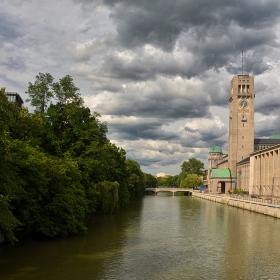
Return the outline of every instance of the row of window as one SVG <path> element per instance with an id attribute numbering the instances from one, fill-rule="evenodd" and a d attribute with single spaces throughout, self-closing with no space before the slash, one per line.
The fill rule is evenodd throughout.
<path id="1" fill-rule="evenodd" d="M 265 149 L 270 147 L 274 145 L 254 145 L 254 150 L 256 151 Z"/>
<path id="2" fill-rule="evenodd" d="M 250 91 L 249 92 L 250 86 L 248 85 L 238 85 L 238 93 L 249 93 Z"/>
<path id="3" fill-rule="evenodd" d="M 9 102 L 16 102 L 17 100 L 16 101 L 16 96 L 12 95 L 8 95 L 7 97 Z"/>

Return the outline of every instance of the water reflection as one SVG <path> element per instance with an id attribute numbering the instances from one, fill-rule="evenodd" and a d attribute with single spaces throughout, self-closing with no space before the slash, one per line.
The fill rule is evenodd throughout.
<path id="1" fill-rule="evenodd" d="M 196 198 L 184 196 L 161 196 L 147 196 L 142 200 L 131 203 L 126 209 L 119 211 L 116 215 L 106 216 L 97 216 L 92 219 L 87 236 L 70 237 L 63 239 L 37 241 L 30 239 L 22 241 L 14 246 L 9 245 L 1 246 L 0 263 L 0 279 L 43 279 L 190 279 L 280 279 L 280 270 L 278 262 L 280 258 L 280 246 L 278 240 L 278 235 L 280 228 L 280 220 L 243 210 Z"/>

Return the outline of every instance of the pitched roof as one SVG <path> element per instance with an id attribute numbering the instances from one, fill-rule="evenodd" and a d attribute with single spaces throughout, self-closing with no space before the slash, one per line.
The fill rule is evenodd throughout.
<path id="1" fill-rule="evenodd" d="M 275 145 L 280 143 L 280 139 L 274 138 L 275 139 L 271 138 L 269 139 L 255 138 L 254 141 L 255 146 L 257 144 Z"/>
<path id="2" fill-rule="evenodd" d="M 237 161 L 237 165 L 245 163 L 250 162 L 250 156 L 238 162 Z"/>

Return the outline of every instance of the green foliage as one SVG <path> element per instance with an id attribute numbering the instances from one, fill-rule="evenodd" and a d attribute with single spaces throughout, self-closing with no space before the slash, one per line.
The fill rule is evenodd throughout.
<path id="1" fill-rule="evenodd" d="M 158 187 L 159 186 L 170 187 L 174 187 L 174 186 L 178 187 L 179 185 L 179 176 L 177 175 L 173 176 L 169 176 L 168 178 L 164 178 L 160 177 L 156 178 L 157 180 Z"/>
<path id="2" fill-rule="evenodd" d="M 182 165 L 181 166 L 181 172 L 177 178 L 177 181 L 178 185 L 181 185 L 182 181 L 186 178 L 188 174 L 195 174 L 201 176 L 203 175 L 204 171 L 204 163 L 194 158 L 192 158 L 187 161 L 184 161 Z"/>
<path id="3" fill-rule="evenodd" d="M 97 205 L 98 211 L 98 212 L 103 213 L 113 213 L 118 203 L 119 197 L 119 184 L 116 182 L 111 182 L 106 181 L 102 182 L 97 183 L 97 191 L 99 192 L 98 207 Z"/>
<path id="4" fill-rule="evenodd" d="M 157 180 L 157 186 L 160 186 L 158 187 L 163 186 L 168 186 L 167 178 L 158 177 L 156 178 Z"/>
<path id="5" fill-rule="evenodd" d="M 198 187 L 202 185 L 202 181 L 200 177 L 196 174 L 188 174 L 185 179 L 182 180 L 180 184 L 180 188 L 187 188 Z"/>
<path id="6" fill-rule="evenodd" d="M 171 187 L 178 186 L 179 186 L 178 181 L 178 177 L 180 176 L 176 175 L 174 176 L 169 176 L 166 181 L 167 181 L 167 185 Z"/>
<path id="7" fill-rule="evenodd" d="M 233 193 L 236 194 L 240 194 L 240 195 L 244 193 L 244 190 L 240 189 L 234 189 Z"/>
<path id="8" fill-rule="evenodd" d="M 2 195 L 0 195 L 0 231 L 4 233 L 6 237 L 9 242 L 14 243 L 14 241 L 18 241 L 14 233 L 18 228 L 21 224 L 17 218 L 16 218 L 12 212 L 12 207 L 11 207 L 9 198 Z"/>
<path id="9" fill-rule="evenodd" d="M 150 174 L 144 173 L 145 178 L 145 182 L 146 188 L 156 188 L 157 186 L 157 178 L 154 178 L 156 177 Z"/>
<path id="10" fill-rule="evenodd" d="M 127 159 L 126 162 L 126 170 L 128 178 L 128 189 L 130 194 L 130 198 L 134 198 L 139 197 L 144 194 L 143 193 L 145 189 L 146 184 L 145 183 L 145 176 L 143 172 L 141 171 L 140 166 L 137 162 L 130 159 Z"/>
<path id="11" fill-rule="evenodd" d="M 187 161 L 184 161 L 182 165 L 181 166 L 181 170 L 187 174 L 192 174 L 203 175 L 204 167 L 204 163 L 199 160 L 195 159 L 196 158 L 192 158 Z"/>
<path id="12" fill-rule="evenodd" d="M 27 92 L 32 106 L 36 107 L 35 113 L 30 114 L 26 108 L 21 109 L 7 100 L 4 88 L 0 92 L 0 215 L 0 230 L 5 233 L 6 238 L 12 242 L 16 240 L 15 232 L 20 225 L 23 230 L 30 229 L 47 236 L 67 235 L 86 231 L 85 221 L 93 212 L 112 213 L 117 206 L 123 206 L 131 199 L 142 195 L 145 185 L 145 177 L 137 162 L 126 159 L 126 152 L 109 141 L 106 136 L 108 124 L 100 122 L 100 115 L 96 113 L 91 113 L 90 109 L 84 106 L 79 90 L 74 84 L 72 77 L 68 75 L 55 82 L 50 74 L 39 73 L 34 83 L 29 83 Z"/>
<path id="13" fill-rule="evenodd" d="M 83 104 L 83 100 L 78 92 L 80 90 L 75 85 L 71 76 L 67 75 L 66 76 L 59 80 L 59 82 L 53 83 L 52 86 L 54 94 L 58 102 L 58 104 L 64 105 L 68 104 L 73 103 L 79 106 Z"/>
<path id="14" fill-rule="evenodd" d="M 26 143 L 20 143 L 17 146 L 17 153 L 18 159 L 16 163 L 19 173 L 24 181 L 24 192 L 14 202 L 15 212 L 22 222 L 25 227 L 32 227 L 38 232 L 48 236 L 65 235 L 72 233 L 85 232 L 84 220 L 87 212 L 87 202 L 84 188 L 81 184 L 81 174 L 76 163 L 69 157 L 60 158 L 50 156 L 37 149 L 30 146 Z"/>
<path id="15" fill-rule="evenodd" d="M 36 110 L 41 113 L 45 113 L 45 111 L 51 99 L 54 95 L 52 90 L 53 84 L 53 77 L 48 73 L 40 73 L 36 76 L 36 80 L 33 85 L 30 81 L 28 84 L 28 89 L 25 93 L 29 94 L 29 99 L 25 100 L 31 103 L 32 106 L 36 107 Z"/>
<path id="16" fill-rule="evenodd" d="M 12 151 L 14 145 L 13 141 L 10 136 L 10 127 L 19 112 L 17 107 L 13 103 L 9 103 L 5 94 L 5 89 L 1 89 L 0 92 L 0 229 L 5 235 L 8 241 L 13 242 L 17 240 L 14 233 L 21 224 L 19 220 L 15 217 L 12 211 L 11 199 L 16 196 L 20 193 L 21 189 L 22 180 L 18 175 L 14 162 L 16 159 L 13 154 Z"/>

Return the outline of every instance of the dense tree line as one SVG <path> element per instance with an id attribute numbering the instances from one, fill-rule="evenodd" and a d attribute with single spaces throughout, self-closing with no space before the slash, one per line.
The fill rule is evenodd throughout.
<path id="1" fill-rule="evenodd" d="M 204 163 L 194 158 L 190 158 L 188 161 L 184 161 L 181 166 L 181 171 L 179 175 L 171 176 L 164 178 L 160 177 L 156 179 L 156 182 L 157 186 L 170 187 L 176 187 L 187 188 L 198 187 L 202 185 L 202 179 L 201 179 L 204 174 Z"/>
<path id="2" fill-rule="evenodd" d="M 85 222 L 94 212 L 111 213 L 119 206 L 123 206 L 132 198 L 140 197 L 146 185 L 145 176 L 137 162 L 127 159 L 124 150 L 111 143 L 106 136 L 107 130 L 107 124 L 100 121 L 99 113 L 92 113 L 89 108 L 85 107 L 78 88 L 74 84 L 72 78 L 68 75 L 56 82 L 50 74 L 39 73 L 34 83 L 29 83 L 28 90 L 30 104 L 35 107 L 34 113 L 29 113 L 26 108 L 21 109 L 15 104 L 8 102 L 3 88 L 0 93 L 0 231 L 5 233 L 6 239 L 12 242 L 17 240 L 17 230 L 24 231 L 31 230 L 46 236 L 67 235 L 71 233 L 87 232 Z"/>

